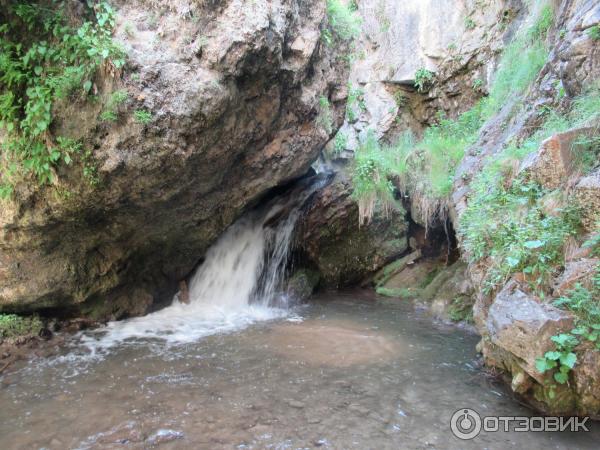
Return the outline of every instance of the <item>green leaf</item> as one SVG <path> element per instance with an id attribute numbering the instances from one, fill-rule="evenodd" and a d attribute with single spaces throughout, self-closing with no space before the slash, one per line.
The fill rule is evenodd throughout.
<path id="1" fill-rule="evenodd" d="M 560 359 L 561 355 L 562 354 L 556 351 L 550 351 L 545 353 L 544 357 L 549 360 L 555 361 Z"/>
<path id="2" fill-rule="evenodd" d="M 36 66 L 34 69 L 34 73 L 38 76 L 42 74 L 43 71 L 43 67 L 39 66 Z"/>
<path id="3" fill-rule="evenodd" d="M 506 260 L 507 264 L 511 267 L 513 267 L 517 266 L 520 262 L 521 261 L 517 258 L 511 257 L 510 256 L 506 258 Z"/>
<path id="4" fill-rule="evenodd" d="M 544 242 L 539 240 L 532 240 L 524 243 L 524 246 L 529 249 L 536 249 L 542 247 L 544 244 Z"/>
<path id="5" fill-rule="evenodd" d="M 85 92 L 89 92 L 91 90 L 92 86 L 92 82 L 89 80 L 88 80 L 84 83 L 83 88 Z"/>
<path id="6" fill-rule="evenodd" d="M 554 379 L 560 384 L 565 384 L 568 380 L 568 375 L 561 372 L 558 372 L 554 374 Z"/>
<path id="7" fill-rule="evenodd" d="M 561 354 L 560 358 L 560 362 L 562 365 L 567 367 L 571 369 L 574 367 L 577 361 L 577 357 L 575 353 L 571 352 L 567 354 Z"/>

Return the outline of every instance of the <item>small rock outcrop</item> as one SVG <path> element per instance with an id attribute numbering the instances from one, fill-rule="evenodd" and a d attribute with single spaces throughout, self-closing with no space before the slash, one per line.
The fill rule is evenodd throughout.
<path id="1" fill-rule="evenodd" d="M 408 249 L 408 224 L 403 210 L 391 210 L 388 215 L 382 211 L 377 212 L 370 223 L 360 227 L 358 206 L 351 196 L 352 190 L 350 183 L 341 173 L 330 185 L 318 192 L 306 212 L 302 222 L 298 240 L 300 249 L 314 266 L 318 268 L 322 278 L 322 284 L 329 287 L 340 287 L 357 284 L 382 267 L 392 259 L 399 256 Z"/>

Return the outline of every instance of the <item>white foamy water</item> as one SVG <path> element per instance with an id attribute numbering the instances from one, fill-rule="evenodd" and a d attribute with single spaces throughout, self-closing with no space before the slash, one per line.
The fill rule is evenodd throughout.
<path id="1" fill-rule="evenodd" d="M 189 284 L 189 304 L 181 303 L 176 295 L 171 306 L 145 316 L 122 321 L 109 322 L 104 328 L 81 334 L 81 342 L 94 353 L 124 343 L 132 343 L 157 338 L 168 344 L 190 343 L 210 334 L 235 331 L 255 322 L 287 316 L 288 298 L 281 290 L 293 231 L 299 214 L 297 209 L 278 202 L 265 213 L 255 212 L 239 220 L 228 229 L 208 251 L 204 262 L 192 277 Z M 285 217 L 278 220 L 273 220 L 280 214 Z M 267 226 L 270 220 L 276 224 Z"/>

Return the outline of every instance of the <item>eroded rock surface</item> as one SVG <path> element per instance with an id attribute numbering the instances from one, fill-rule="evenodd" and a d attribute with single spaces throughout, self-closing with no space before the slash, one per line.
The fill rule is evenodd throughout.
<path id="1" fill-rule="evenodd" d="M 39 191 L 17 185 L 17 201 L 0 209 L 0 311 L 26 311 L 46 308 L 77 312 L 84 308 L 100 308 L 99 314 L 114 318 L 142 311 L 138 305 L 109 306 L 138 288 L 136 297 L 157 299 L 191 271 L 207 248 L 240 213 L 271 188 L 304 174 L 330 136 L 316 122 L 320 96 L 331 98 L 332 129 L 340 125 L 345 93 L 344 65 L 334 65 L 333 50 L 322 45 L 319 32 L 327 17 L 323 1 L 237 0 L 195 3 L 183 1 L 169 2 L 117 2 L 117 38 L 129 54 L 126 69 L 120 76 L 100 75 L 94 84 L 100 99 L 96 104 L 61 105 L 55 126 L 57 134 L 81 139 L 96 161 L 101 184 L 92 188 L 71 169 L 60 171 L 56 188 Z M 116 123 L 102 123 L 97 119 L 113 91 L 123 89 L 129 94 Z M 152 120 L 146 126 L 134 120 L 134 110 L 149 111 Z"/>

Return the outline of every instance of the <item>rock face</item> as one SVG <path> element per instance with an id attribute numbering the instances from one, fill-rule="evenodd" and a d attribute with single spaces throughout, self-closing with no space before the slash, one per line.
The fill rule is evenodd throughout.
<path id="1" fill-rule="evenodd" d="M 399 256 L 408 249 L 408 224 L 405 218 L 405 212 L 401 210 L 394 210 L 387 216 L 381 211 L 377 213 L 369 225 L 359 226 L 357 203 L 351 198 L 352 189 L 349 181 L 340 176 L 328 186 L 319 192 L 306 212 L 302 222 L 299 240 L 299 247 L 313 265 L 318 268 L 324 285 L 330 287 L 340 287 L 359 283 L 369 275 L 382 267 L 392 259 Z"/>
<path id="2" fill-rule="evenodd" d="M 392 138 L 397 132 L 409 128 L 419 135 L 424 126 L 432 124 L 440 110 L 452 117 L 468 108 L 487 90 L 496 62 L 496 55 L 503 45 L 502 39 L 511 29 L 510 25 L 519 14 L 522 8 L 518 1 L 502 0 L 488 2 L 485 7 L 475 7 L 472 2 L 461 0 L 410 0 L 399 2 L 370 0 L 357 3 L 363 22 L 363 33 L 358 44 L 358 57 L 351 69 L 350 84 L 359 95 L 359 101 L 347 107 L 354 112 L 348 115 L 340 132 L 345 136 L 346 149 L 351 154 L 370 131 L 378 138 Z M 434 74 L 434 82 L 427 86 L 424 92 L 418 92 L 414 84 L 418 72 L 424 68 Z"/>
<path id="3" fill-rule="evenodd" d="M 570 332 L 574 325 L 570 314 L 551 306 L 552 300 L 567 293 L 578 283 L 589 286 L 598 262 L 584 251 L 578 251 L 567 257 L 564 267 L 556 267 L 556 276 L 543 301 L 533 295 L 526 285 L 518 285 L 527 277 L 520 274 L 493 292 L 485 293 L 482 289 L 487 268 L 485 259 L 468 267 L 469 276 L 478 292 L 474 309 L 475 324 L 483 338 L 481 346 L 486 364 L 501 370 L 512 378 L 512 388 L 539 409 L 551 413 L 573 413 L 597 415 L 600 411 L 597 372 L 597 360 L 587 348 L 577 348 L 578 361 L 567 384 L 557 385 L 548 372 L 541 374 L 535 368 L 535 358 L 541 357 L 552 345 L 551 336 L 561 332 Z M 486 165 L 490 158 L 506 148 L 512 142 L 523 142 L 543 121 L 543 111 L 546 106 L 556 107 L 556 94 L 554 86 L 562 86 L 570 98 L 578 96 L 600 76 L 600 60 L 597 55 L 597 45 L 586 31 L 600 20 L 600 4 L 591 1 L 555 2 L 555 21 L 561 28 L 551 30 L 547 39 L 550 53 L 546 64 L 522 101 L 523 107 L 508 102 L 500 112 L 485 124 L 476 143 L 467 152 L 457 171 L 452 195 L 451 218 L 456 225 L 469 202 L 471 180 Z M 573 150 L 579 145 L 578 139 L 597 132 L 597 124 L 587 124 L 583 127 L 557 134 L 544 141 L 540 147 L 518 167 L 520 174 L 539 183 L 548 190 L 561 189 L 545 196 L 539 204 L 550 217 L 555 213 L 556 205 L 564 205 L 568 194 L 572 194 L 569 201 L 580 203 L 583 227 L 589 232 L 595 229 L 599 209 L 598 170 L 582 178 L 580 167 L 576 166 Z M 567 108 L 567 103 L 558 105 Z"/>
<path id="4" fill-rule="evenodd" d="M 334 65 L 332 51 L 321 44 L 320 31 L 327 19 L 323 1 L 285 1 L 281 0 L 181 2 L 116 2 L 118 20 L 116 36 L 128 53 L 128 65 L 121 76 L 100 75 L 95 84 L 100 100 L 95 104 L 61 106 L 55 126 L 56 134 L 81 139 L 96 161 L 100 184 L 92 189 L 71 170 L 60 170 L 56 187 L 39 192 L 18 185 L 17 201 L 3 205 L 0 214 L 0 311 L 25 311 L 45 308 L 77 311 L 93 307 L 100 316 L 113 317 L 142 312 L 137 304 L 130 308 L 111 305 L 123 296 L 129 298 L 133 288 L 145 305 L 185 277 L 202 257 L 204 251 L 232 221 L 269 189 L 304 174 L 330 136 L 317 124 L 319 97 L 330 98 L 332 129 L 340 126 L 347 78 L 342 65 Z M 127 90 L 128 96 L 116 123 L 101 123 L 97 118 L 115 89 Z M 148 125 L 135 122 L 133 111 L 146 109 L 153 117 Z"/>

